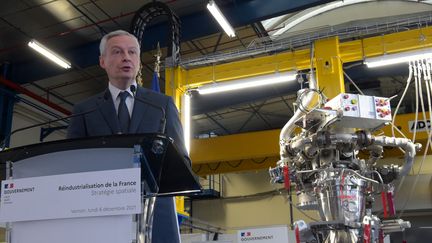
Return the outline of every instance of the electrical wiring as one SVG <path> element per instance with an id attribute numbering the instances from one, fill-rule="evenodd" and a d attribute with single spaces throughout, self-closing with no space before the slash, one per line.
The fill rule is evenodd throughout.
<path id="1" fill-rule="evenodd" d="M 394 130 L 395 125 L 394 124 L 397 114 L 399 108 L 407 92 L 413 78 L 413 76 L 417 76 L 417 74 L 414 64 L 415 66 L 415 62 L 413 61 L 411 62 L 409 62 L 409 75 L 407 80 L 407 84 L 405 88 L 404 92 L 398 104 L 394 113 L 395 114 L 392 121 L 392 136 L 395 137 Z M 405 180 L 405 177 L 402 177 L 397 187 L 396 192 L 400 192 L 400 190 Z M 416 79 L 414 79 L 415 85 L 415 87 L 417 87 L 416 83 Z M 416 120 L 417 118 L 417 112 L 416 114 Z M 417 97 L 417 94 L 414 95 Z M 414 123 L 417 124 L 417 122 Z"/>
<path id="2" fill-rule="evenodd" d="M 416 61 L 417 72 L 418 76 L 416 80 L 418 89 L 416 91 L 416 97 L 420 97 L 420 105 L 422 110 L 423 120 L 427 125 L 427 119 L 424 101 L 423 97 L 422 80 L 424 80 L 427 94 L 427 98 L 428 103 L 429 113 L 430 114 L 432 103 L 431 105 L 431 100 L 429 87 L 430 77 L 431 79 L 430 67 L 428 68 L 430 61 L 426 60 Z M 415 176 L 415 179 L 410 191 L 410 192 L 403 205 L 398 216 L 399 220 L 402 216 L 414 192 L 418 182 L 420 174 L 422 170 L 424 162 L 426 158 L 429 147 L 432 151 L 431 134 L 430 129 L 426 128 L 427 137 L 428 137 L 427 141 L 419 168 Z M 415 123 L 417 125 L 417 119 Z M 417 126 L 415 124 L 415 129 Z"/>
<path id="3" fill-rule="evenodd" d="M 432 59 L 428 59 L 426 67 L 427 71 L 427 77 L 426 86 L 428 102 L 429 120 L 429 122 L 432 122 L 432 97 L 431 99 L 432 91 L 432 76 L 431 71 L 432 67 Z M 432 145 L 432 133 L 428 138 L 428 141 L 429 139 Z M 430 129 L 429 130 L 430 132 Z"/>
<path id="4" fill-rule="evenodd" d="M 195 171 L 195 170 L 192 171 L 196 174 L 197 174 L 201 171 L 202 167 L 202 164 L 200 164 L 198 168 L 199 169 Z"/>
<path id="5" fill-rule="evenodd" d="M 407 79 L 405 88 L 400 100 L 399 101 L 394 112 L 394 114 L 393 119 L 391 123 L 392 125 L 392 130 L 391 128 L 392 134 L 392 136 L 395 137 L 394 127 L 395 128 L 397 128 L 395 124 L 395 122 L 400 106 L 402 103 L 408 90 L 411 83 L 413 72 L 413 66 L 411 61 L 409 64 L 409 74 Z M 399 133 L 403 134 L 402 132 Z"/>
<path id="6" fill-rule="evenodd" d="M 404 203 L 403 207 L 402 207 L 398 216 L 399 220 L 402 217 L 405 210 L 415 190 L 413 189 L 415 189 L 418 182 L 419 176 L 423 166 L 424 162 L 426 159 L 427 154 L 430 143 L 431 145 L 431 141 L 432 140 L 428 139 L 426 147 L 423 155 L 422 160 L 420 163 L 419 168 L 409 194 Z"/>
<path id="7" fill-rule="evenodd" d="M 316 109 L 317 108 L 319 108 L 322 103 L 323 99 L 323 94 L 320 90 L 312 89 L 305 89 L 299 96 L 297 100 L 298 107 L 302 112 L 307 113 L 308 113 Z M 306 107 L 303 103 L 303 100 L 305 96 L 309 94 L 310 93 L 317 93 L 318 95 L 318 100 L 316 104 L 311 108 Z"/>
<path id="8" fill-rule="evenodd" d="M 418 114 L 419 110 L 418 103 L 419 103 L 418 96 L 418 76 L 417 61 L 415 61 L 415 65 L 416 67 L 414 70 L 414 75 L 415 93 L 415 115 L 414 124 L 417 124 L 418 122 Z M 417 127 L 418 126 L 414 126 L 413 135 L 412 141 L 414 142 L 416 141 Z"/>
<path id="9" fill-rule="evenodd" d="M 364 95 L 364 94 L 361 90 L 349 76 L 343 69 L 344 76 L 352 83 L 355 88 L 356 88 L 359 93 L 359 94 Z"/>
<path id="10" fill-rule="evenodd" d="M 218 162 L 216 166 L 213 168 L 208 164 L 206 164 L 210 171 L 217 171 L 223 163 L 224 164 L 225 164 L 232 168 L 238 168 L 244 162 L 243 158 L 242 160 L 239 160 L 237 164 L 234 165 L 229 162 L 230 161 L 222 162 Z M 259 161 L 252 159 L 248 160 L 255 164 L 262 164 L 266 162 L 269 158 L 270 157 L 266 157 Z M 194 170 L 194 173 L 197 174 L 201 171 L 202 167 L 202 164 L 200 164 L 197 170 Z"/>
<path id="11" fill-rule="evenodd" d="M 218 162 L 215 168 L 213 168 L 215 169 L 211 168 L 210 164 L 206 164 L 208 168 L 212 171 L 215 171 L 220 167 L 221 163 L 222 162 Z"/>
<path id="12" fill-rule="evenodd" d="M 268 158 L 269 157 L 265 157 L 265 158 L 258 162 L 254 160 L 256 159 L 252 159 L 250 160 L 256 164 L 261 164 L 265 162 Z"/>
<path id="13" fill-rule="evenodd" d="M 225 162 L 232 168 L 237 168 L 242 164 L 243 160 L 240 160 L 237 165 L 231 165 L 231 163 L 229 162 Z"/>
<path id="14" fill-rule="evenodd" d="M 421 79 L 419 79 L 419 94 L 422 111 L 423 119 L 424 123 L 427 124 L 427 118 L 426 113 L 423 96 L 423 90 L 422 86 Z M 427 84 L 428 83 L 427 81 L 429 77 L 428 77 L 426 65 L 422 60 L 421 62 L 424 80 L 425 82 L 425 87 L 428 87 Z M 430 130 L 426 128 L 427 135 L 429 140 L 431 136 L 431 134 Z M 430 99 L 429 89 L 427 88 L 427 93 L 428 99 L 429 102 Z M 428 102 L 429 108 L 430 108 L 431 104 Z M 424 61 L 428 62 L 425 60 L 424 60 Z M 430 109 L 428 110 L 430 111 Z M 430 145 L 432 146 L 432 144 Z M 432 149 L 432 147 L 430 148 Z"/>

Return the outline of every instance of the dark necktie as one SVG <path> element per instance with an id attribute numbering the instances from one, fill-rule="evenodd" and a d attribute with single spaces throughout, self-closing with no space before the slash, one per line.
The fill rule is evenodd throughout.
<path id="1" fill-rule="evenodd" d="M 125 91 L 119 92 L 120 102 L 118 109 L 118 118 L 120 123 L 121 131 L 123 134 L 128 133 L 129 128 L 130 118 L 129 112 L 125 100 L 126 102 L 126 99 L 129 95 L 129 93 Z"/>

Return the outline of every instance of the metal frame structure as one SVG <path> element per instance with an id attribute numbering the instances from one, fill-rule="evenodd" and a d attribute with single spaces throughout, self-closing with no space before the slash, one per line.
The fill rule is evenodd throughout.
<path id="1" fill-rule="evenodd" d="M 140 44 L 143 45 L 144 41 L 144 33 L 148 25 L 156 18 L 160 16 L 167 16 L 169 20 L 170 28 L 169 30 L 168 55 L 176 66 L 180 60 L 180 20 L 178 16 L 165 4 L 160 2 L 152 2 L 145 5 L 139 9 L 133 18 L 131 26 L 131 31 L 138 39 Z"/>
<path id="2" fill-rule="evenodd" d="M 278 156 L 278 142 L 279 129 L 205 139 L 196 139 L 192 141 L 191 154 L 194 170 L 200 175 L 220 173 L 224 172 L 267 168 L 276 161 L 268 158 Z M 181 96 L 190 89 L 196 88 L 202 85 L 214 82 L 223 82 L 237 79 L 283 71 L 310 69 L 310 48 L 284 52 L 271 55 L 216 65 L 187 69 L 180 67 L 166 68 L 166 94 L 172 96 L 176 104 L 180 107 Z M 333 63 L 331 69 L 333 74 L 340 75 L 342 70 L 340 64 L 358 61 L 362 61 L 364 58 L 431 47 L 432 43 L 432 27 L 423 27 L 411 30 L 377 36 L 369 37 L 337 43 L 333 43 L 320 45 L 318 40 L 315 50 L 315 67 L 320 71 L 319 65 L 324 65 L 323 70 L 326 70 L 326 62 L 319 61 L 330 58 Z M 398 116 L 397 124 L 404 131 L 408 131 L 408 121 L 413 117 L 412 113 Z M 318 72 L 318 82 L 320 82 L 320 89 L 334 86 L 324 77 Z M 418 141 L 425 141 L 427 136 L 426 133 L 418 135 Z M 325 49 L 331 46 L 332 52 L 322 52 L 321 49 Z M 343 85 L 343 79 L 340 79 L 339 87 L 341 92 Z M 253 163 L 254 160 L 263 161 L 262 163 Z M 247 149 L 243 146 L 247 144 Z"/>

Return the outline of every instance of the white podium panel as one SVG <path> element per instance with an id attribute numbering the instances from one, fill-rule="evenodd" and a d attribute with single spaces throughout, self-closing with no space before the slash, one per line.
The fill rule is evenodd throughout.
<path id="1" fill-rule="evenodd" d="M 128 215 L 122 215 L 118 216 L 110 216 L 94 217 L 52 220 L 30 221 L 13 223 L 12 226 L 13 233 L 11 239 L 15 243 L 93 243 L 97 242 L 112 243 L 131 243 L 133 238 L 135 239 L 132 217 Z"/>
<path id="2" fill-rule="evenodd" d="M 109 243 L 131 243 L 135 236 L 134 234 L 135 226 L 132 215 L 121 215 L 117 216 L 107 216 L 34 221 L 18 222 L 12 223 L 11 234 L 11 243 L 56 243 L 60 242 L 65 243 L 94 243 L 98 242 Z M 14 179 L 52 175 L 94 171 L 133 168 L 133 148 L 93 148 L 89 149 L 71 150 L 46 154 L 25 159 L 14 163 L 13 174 Z"/>
<path id="3" fill-rule="evenodd" d="M 0 213 L 0 222 L 9 222 L 43 220 L 69 218 L 103 216 L 116 215 L 128 215 L 141 213 L 141 168 L 130 168 L 126 169 L 108 170 L 90 172 L 74 173 L 6 180 L 2 182 Z"/>
<path id="4" fill-rule="evenodd" d="M 2 208 L 0 217 L 7 222 L 7 243 L 49 243 L 68 242 L 114 243 L 151 242 L 154 232 L 159 238 L 170 239 L 174 233 L 166 231 L 166 228 L 172 228 L 176 225 L 173 221 L 175 213 L 168 210 L 170 205 L 165 205 L 163 199 L 156 204 L 154 195 L 169 194 L 178 195 L 202 190 L 190 167 L 190 161 L 182 149 L 178 150 L 172 139 L 164 135 L 153 133 L 146 134 L 114 135 L 63 140 L 31 145 L 0 151 L 0 166 L 6 173 L 6 180 L 3 184 Z"/>

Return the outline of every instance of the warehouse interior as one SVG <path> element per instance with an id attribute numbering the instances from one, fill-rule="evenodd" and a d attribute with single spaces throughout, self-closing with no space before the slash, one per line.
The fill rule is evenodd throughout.
<path id="1" fill-rule="evenodd" d="M 0 140 L 9 148 L 65 139 L 68 120 L 49 122 L 70 115 L 75 104 L 106 89 L 108 80 L 105 71 L 99 67 L 99 41 L 104 34 L 120 29 L 132 32 L 139 28 L 141 46 L 142 86 L 153 90 L 153 78 L 157 72 L 161 92 L 172 97 L 181 115 L 193 171 L 199 179 L 203 190 L 199 193 L 177 197 L 182 243 L 220 242 L 236 243 L 243 242 L 241 232 L 277 227 L 286 229 L 290 242 L 365 242 L 428 242 L 432 237 L 432 184 L 430 106 L 430 64 L 432 40 L 432 1 L 402 0 L 345 0 L 341 1 L 319 0 L 217 0 L 213 1 L 195 0 L 126 1 L 102 0 L 5 0 L 0 11 Z M 290 186 L 269 172 L 281 172 L 285 163 L 281 156 L 281 131 L 298 110 L 311 115 L 319 105 L 306 109 L 302 98 L 313 93 L 322 105 L 342 93 L 385 98 L 394 119 L 371 131 L 373 136 L 406 137 L 417 150 L 406 176 L 396 176 L 385 188 L 394 194 L 394 214 L 389 217 L 379 193 L 367 202 L 374 202 L 371 211 L 380 218 L 397 221 L 396 231 L 389 230 L 386 238 L 381 241 L 379 234 L 366 241 L 363 231 L 358 241 L 343 241 L 344 235 L 332 240 L 312 237 L 310 230 L 323 217 L 315 210 L 309 210 L 299 199 L 299 181 L 292 180 Z M 294 72 L 294 78 L 290 81 L 209 94 L 201 92 L 208 87 Z M 394 144 L 386 140 L 375 168 L 393 163 L 404 167 L 409 153 L 395 140 Z M 62 69 L 30 48 L 27 43 L 35 39 L 70 62 L 72 68 Z M 236 33 L 230 37 L 212 16 L 207 7 L 209 2 L 217 5 Z M 365 64 L 375 58 L 385 58 L 393 55 L 404 58 L 406 62 L 371 69 Z M 429 54 L 418 61 L 407 60 L 406 53 Z M 7 226 L 3 225 L 0 242 L 7 242 Z M 46 124 L 10 134 L 18 129 L 42 123 Z M 309 225 L 304 231 L 299 225 L 299 219 Z M 424 84 L 416 85 L 422 78 L 420 72 L 425 72 Z M 276 241 L 260 241 L 249 238 L 248 242 L 280 242 Z M 288 168 L 293 169 L 298 163 L 293 162 Z M 136 21 L 140 17 L 148 21 Z M 316 80 L 317 88 L 311 87 Z M 313 125 L 307 132 L 315 130 Z"/>

